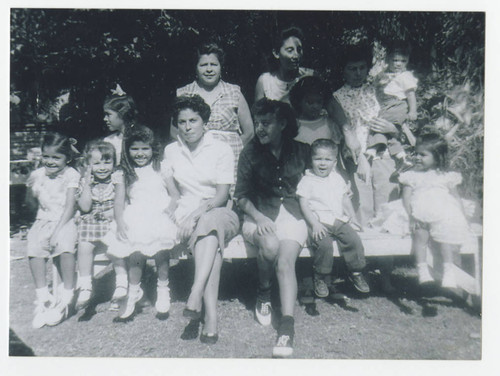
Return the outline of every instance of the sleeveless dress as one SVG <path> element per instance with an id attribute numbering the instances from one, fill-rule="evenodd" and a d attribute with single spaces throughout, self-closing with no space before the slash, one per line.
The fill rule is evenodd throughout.
<path id="1" fill-rule="evenodd" d="M 429 231 L 432 238 L 437 242 L 449 244 L 462 244 L 466 239 L 468 232 L 468 225 L 458 200 L 450 193 L 450 189 L 455 187 L 462 182 L 462 177 L 460 173 L 454 172 L 439 172 L 435 170 L 425 171 L 426 172 L 410 171 L 401 174 L 399 178 L 400 183 L 412 188 L 412 194 L 410 200 L 410 204 L 412 211 L 412 216 L 417 220 L 429 225 Z"/>
<path id="2" fill-rule="evenodd" d="M 299 69 L 298 76 L 294 80 L 290 81 L 284 81 L 278 78 L 274 72 L 266 72 L 261 75 L 258 80 L 262 83 L 263 88 L 265 97 L 272 100 L 276 100 L 284 102 L 290 104 L 289 93 L 292 88 L 302 77 L 314 75 L 314 70 L 309 68 L 300 67 Z"/>
<path id="3" fill-rule="evenodd" d="M 170 202 L 170 198 L 166 189 L 164 180 L 160 172 L 154 170 L 152 164 L 134 169 L 139 179 L 133 183 L 127 192 L 130 202 L 124 209 L 123 218 L 128 228 L 127 233 L 128 241 L 117 240 L 115 225 L 105 238 L 109 253 L 118 257 L 126 257 L 136 251 L 140 251 L 144 256 L 153 257 L 158 251 L 172 249 L 177 243 L 177 227 L 165 212 Z"/>

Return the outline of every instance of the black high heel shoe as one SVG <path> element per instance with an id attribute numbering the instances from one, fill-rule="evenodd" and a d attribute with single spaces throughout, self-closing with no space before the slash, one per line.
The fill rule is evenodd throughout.
<path id="1" fill-rule="evenodd" d="M 183 316 L 191 319 L 192 320 L 200 320 L 201 318 L 201 311 L 198 311 L 192 310 L 188 308 L 184 308 L 183 312 Z"/>
<path id="2" fill-rule="evenodd" d="M 202 343 L 209 344 L 215 344 L 218 340 L 218 333 L 213 334 L 209 335 L 209 334 L 202 333 L 200 336 L 200 340 Z"/>

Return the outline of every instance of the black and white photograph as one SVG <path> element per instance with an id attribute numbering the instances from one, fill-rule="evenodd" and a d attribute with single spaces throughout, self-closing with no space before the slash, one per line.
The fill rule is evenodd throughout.
<path id="1" fill-rule="evenodd" d="M 229 359 L 246 360 L 245 368 L 257 360 L 345 360 L 480 361 L 484 359 L 484 295 L 483 266 L 490 262 L 483 248 L 485 200 L 485 104 L 486 28 L 488 12 L 476 9 L 400 10 L 396 8 L 336 9 L 334 2 L 325 9 L 233 9 L 135 7 L 8 7 L 8 45 L 9 123 L 8 248 L 6 300 L 9 362 L 40 358 L 103 358 L 126 369 L 119 359 L 170 359 L 187 374 L 205 372 L 189 370 L 189 359 L 218 359 L 217 367 L 223 367 Z"/>

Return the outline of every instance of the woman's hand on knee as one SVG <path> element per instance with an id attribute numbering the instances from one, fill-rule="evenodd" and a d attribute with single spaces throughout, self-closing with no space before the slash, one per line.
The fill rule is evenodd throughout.
<path id="1" fill-rule="evenodd" d="M 178 230 L 179 240 L 183 241 L 189 238 L 193 232 L 196 224 L 196 222 L 192 216 L 190 216 L 179 225 Z"/>
<path id="2" fill-rule="evenodd" d="M 257 219 L 256 218 L 257 230 L 257 234 L 260 236 L 270 235 L 274 235 L 276 230 L 276 227 L 275 223 L 268 217 L 263 215 L 262 216 Z"/>

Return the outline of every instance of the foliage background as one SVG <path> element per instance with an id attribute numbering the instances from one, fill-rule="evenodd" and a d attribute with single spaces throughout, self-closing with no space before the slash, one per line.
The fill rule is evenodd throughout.
<path id="1" fill-rule="evenodd" d="M 483 164 L 484 60 L 485 14 L 476 12 L 367 12 L 311 11 L 133 10 L 29 9 L 11 9 L 11 91 L 19 100 L 11 104 L 11 129 L 24 129 L 27 123 L 40 124 L 70 133 L 82 142 L 105 134 L 102 109 L 103 99 L 118 82 L 135 99 L 146 124 L 155 129 L 165 142 L 168 137 L 169 105 L 176 88 L 194 80 L 194 46 L 205 38 L 218 37 L 226 52 L 226 61 L 222 75 L 226 81 L 240 85 L 248 103 L 252 105 L 254 86 L 259 74 L 272 68 L 271 36 L 279 29 L 293 24 L 302 28 L 305 34 L 305 66 L 314 68 L 326 79 L 333 91 L 343 84 L 338 62 L 344 45 L 364 41 L 372 45 L 379 63 L 383 57 L 383 50 L 379 47 L 393 38 L 406 38 L 412 45 L 411 67 L 419 78 L 418 100 L 420 130 L 429 125 L 444 133 L 455 132 L 450 138 L 452 168 L 462 171 L 465 179 L 463 189 L 465 196 L 482 198 Z M 54 116 L 47 116 L 55 97 L 65 92 L 70 92 L 70 103 Z"/>

